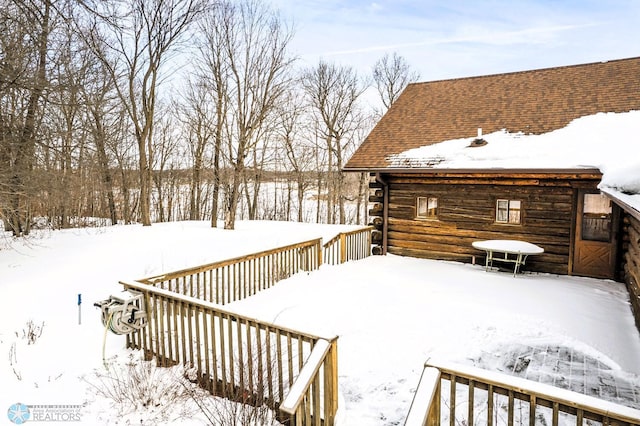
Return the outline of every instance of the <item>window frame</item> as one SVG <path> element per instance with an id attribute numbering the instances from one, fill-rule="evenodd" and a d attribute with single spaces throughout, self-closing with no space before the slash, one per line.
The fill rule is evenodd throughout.
<path id="1" fill-rule="evenodd" d="M 612 225 L 613 211 L 613 204 L 611 200 L 602 193 L 589 193 L 586 192 L 582 194 L 581 218 L 580 219 L 580 239 L 583 241 L 609 243 L 613 240 L 613 229 Z M 589 223 L 595 223 L 606 225 L 602 229 L 590 228 Z M 591 197 L 597 199 L 594 205 L 586 200 Z M 597 202 L 605 201 L 608 205 L 603 209 L 599 209 L 605 205 Z M 601 232 L 606 229 L 606 233 Z"/>
<path id="2" fill-rule="evenodd" d="M 438 197 L 431 195 L 424 196 L 417 196 L 415 200 L 415 218 L 422 220 L 438 220 L 439 211 L 438 202 Z M 421 214 L 420 204 L 421 200 L 425 200 L 426 206 L 426 214 Z M 430 209 L 429 206 L 431 200 L 435 200 L 435 207 Z M 432 215 L 428 214 L 433 211 Z"/>
<path id="3" fill-rule="evenodd" d="M 494 220 L 496 224 L 517 226 L 523 224 L 523 202 L 521 199 L 501 198 L 497 198 L 495 204 L 495 211 Z M 500 212 L 505 210 L 505 209 L 500 207 L 500 202 L 506 202 L 506 215 L 506 220 L 500 220 Z M 518 221 L 512 221 L 512 211 L 518 211 L 517 215 Z M 518 203 L 518 207 L 512 206 L 512 203 Z"/>

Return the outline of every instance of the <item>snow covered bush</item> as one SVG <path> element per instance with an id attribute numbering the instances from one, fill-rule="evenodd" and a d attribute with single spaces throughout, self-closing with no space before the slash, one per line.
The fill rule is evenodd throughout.
<path id="1" fill-rule="evenodd" d="M 282 424 L 275 419 L 273 411 L 265 405 L 255 406 L 240 393 L 229 399 L 225 398 L 212 397 L 196 391 L 192 392 L 192 399 L 198 406 L 202 414 L 207 420 L 208 424 L 219 426 L 274 426 Z"/>
<path id="2" fill-rule="evenodd" d="M 185 404 L 192 398 L 189 388 L 193 386 L 180 371 L 180 367 L 167 368 L 157 367 L 154 361 L 144 361 L 139 354 L 131 353 L 125 362 L 120 362 L 113 360 L 108 365 L 106 370 L 95 370 L 93 376 L 84 378 L 97 397 L 110 401 L 111 407 L 121 419 L 131 420 L 134 424 L 141 422 L 148 424 L 168 423 L 178 418 L 190 418 L 196 413 L 196 409 L 190 404 Z"/>
<path id="3" fill-rule="evenodd" d="M 155 361 L 145 361 L 139 353 L 130 353 L 125 363 L 112 359 L 106 370 L 96 370 L 92 376 L 83 378 L 97 398 L 94 404 L 99 405 L 99 400 L 108 402 L 110 407 L 102 407 L 102 414 L 110 417 L 104 420 L 109 423 L 136 424 L 169 424 L 178 420 L 193 419 L 198 423 L 220 426 L 270 426 L 281 425 L 275 419 L 274 413 L 266 405 L 254 406 L 246 393 L 239 390 L 228 398 L 215 397 L 197 384 L 198 380 L 195 371 L 179 366 L 167 368 L 156 366 Z"/>
<path id="4" fill-rule="evenodd" d="M 282 425 L 276 419 L 276 414 L 268 404 L 269 387 L 277 388 L 277 384 L 270 374 L 277 369 L 276 363 L 277 357 L 275 350 L 275 345 L 267 346 L 264 342 L 260 343 L 253 337 L 251 345 L 244 344 L 242 359 L 235 359 L 232 365 L 227 365 L 229 374 L 232 370 L 236 376 L 235 383 L 243 383 L 240 379 L 240 371 L 246 371 L 244 388 L 228 384 L 226 391 L 226 398 L 213 397 L 199 388 L 188 388 L 192 400 L 198 407 L 201 414 L 205 417 L 208 424 L 219 426 L 271 426 Z M 186 375 L 192 383 L 198 383 L 198 373 L 193 369 L 187 371 Z M 271 352 L 271 365 L 267 364 L 266 358 L 261 362 L 256 354 L 261 353 L 266 357 L 266 352 Z M 249 364 L 255 366 L 262 365 L 264 368 L 248 368 Z M 222 372 L 222 366 L 219 362 L 217 368 Z M 255 353 L 249 358 L 251 351 L 250 346 Z M 259 344 L 263 349 L 258 350 Z M 247 375 L 252 374 L 251 380 Z"/>
<path id="5" fill-rule="evenodd" d="M 43 330 L 45 325 L 44 321 L 40 324 L 35 323 L 33 320 L 29 320 L 26 324 L 25 328 L 23 328 L 22 333 L 22 338 L 27 341 L 28 345 L 34 344 L 42 335 Z M 17 331 L 16 333 L 17 337 L 18 335 Z"/>
<path id="6" fill-rule="evenodd" d="M 22 366 L 27 365 L 29 362 L 20 364 L 18 353 L 26 354 L 28 359 L 31 351 L 25 347 L 34 345 L 42 335 L 45 323 L 43 322 L 39 324 L 30 319 L 26 323 L 22 330 L 14 332 L 16 340 L 11 343 L 10 345 L 8 357 L 10 367 L 18 381 L 22 381 L 24 377 Z"/>

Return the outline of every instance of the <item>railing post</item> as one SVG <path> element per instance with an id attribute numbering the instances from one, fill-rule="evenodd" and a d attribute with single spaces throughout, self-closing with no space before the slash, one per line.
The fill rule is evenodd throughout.
<path id="1" fill-rule="evenodd" d="M 441 383 L 439 380 L 436 388 L 430 408 L 428 413 L 427 418 L 426 426 L 440 426 L 441 412 L 440 414 L 441 402 Z"/>
<path id="2" fill-rule="evenodd" d="M 148 361 L 152 359 L 154 355 L 153 350 L 153 343 L 151 331 L 151 316 L 155 307 L 151 305 L 150 292 L 144 292 L 145 308 L 148 314 L 147 322 L 147 326 L 141 330 L 142 346 L 144 355 L 144 359 Z"/>
<path id="3" fill-rule="evenodd" d="M 340 264 L 345 263 L 347 260 L 347 251 L 346 238 L 346 234 L 341 232 L 340 237 Z"/>
<path id="4" fill-rule="evenodd" d="M 329 400 L 330 406 L 328 412 L 328 418 L 329 422 L 324 424 L 333 425 L 335 420 L 335 414 L 338 409 L 338 357 L 337 338 L 334 338 L 331 342 L 331 348 L 327 358 L 328 364 L 325 368 L 325 375 L 329 374 L 327 376 L 329 387 L 325 386 L 325 392 L 329 394 L 325 396 L 325 400 Z"/>

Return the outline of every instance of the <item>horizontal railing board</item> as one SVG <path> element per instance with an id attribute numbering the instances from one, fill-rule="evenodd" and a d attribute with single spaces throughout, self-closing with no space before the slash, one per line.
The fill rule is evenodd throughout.
<path id="1" fill-rule="evenodd" d="M 184 302 L 201 307 L 204 309 L 215 311 L 217 313 L 233 317 L 245 322 L 250 321 L 265 327 L 276 329 L 305 337 L 314 340 L 331 340 L 336 337 L 320 336 L 296 330 L 242 314 L 237 313 L 230 309 L 224 307 L 224 306 L 189 296 L 184 295 L 168 290 L 149 286 L 145 284 L 141 284 L 135 281 L 120 281 L 118 282 L 126 288 L 131 288 L 143 292 L 148 292 L 164 296 L 165 297 Z"/>
<path id="2" fill-rule="evenodd" d="M 325 340 L 319 340 L 314 347 L 311 354 L 306 361 L 298 376 L 289 390 L 289 393 L 280 406 L 280 410 L 294 415 L 305 393 L 322 365 L 327 354 L 330 348 L 330 343 Z"/>
<path id="3" fill-rule="evenodd" d="M 322 239 L 318 238 L 302 242 L 263 251 L 205 264 L 194 267 L 184 269 L 135 280 L 136 281 L 149 284 L 154 284 L 155 282 L 168 280 L 190 275 L 197 273 L 206 271 L 217 268 L 235 264 L 255 259 L 285 251 L 297 248 L 310 247 L 320 243 Z"/>
<path id="4" fill-rule="evenodd" d="M 353 260 L 359 260 L 371 255 L 371 233 L 375 227 L 367 226 L 356 230 L 340 233 L 323 245 L 323 263 L 334 265 Z"/>
<path id="5" fill-rule="evenodd" d="M 405 421 L 405 426 L 422 426 L 426 424 L 429 413 L 429 409 L 435 398 L 439 395 L 438 392 L 441 377 L 440 372 L 437 368 L 429 367 L 425 367 L 421 376 L 419 384 L 413 399 L 409 414 Z"/>
<path id="6" fill-rule="evenodd" d="M 324 245 L 322 246 L 326 248 L 331 245 L 337 241 L 341 238 L 341 235 L 349 236 L 350 235 L 357 234 L 362 232 L 369 231 L 373 230 L 375 228 L 372 226 L 368 226 L 366 227 L 350 231 L 340 233 L 335 236 L 326 243 L 322 244 Z"/>

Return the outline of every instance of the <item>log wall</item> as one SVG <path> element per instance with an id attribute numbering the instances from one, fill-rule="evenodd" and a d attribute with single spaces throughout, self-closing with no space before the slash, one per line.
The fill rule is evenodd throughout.
<path id="1" fill-rule="evenodd" d="M 389 199 L 387 224 L 389 253 L 415 257 L 471 262 L 484 263 L 485 253 L 470 246 L 473 241 L 492 239 L 517 239 L 527 241 L 545 248 L 544 254 L 528 258 L 525 269 L 552 273 L 565 274 L 569 273 L 572 251 L 575 213 L 578 189 L 595 189 L 601 176 L 597 174 L 511 174 L 419 175 L 400 174 L 384 176 L 388 183 Z M 495 223 L 497 199 L 521 200 L 521 225 Z M 416 199 L 420 196 L 438 197 L 438 220 L 419 219 L 415 217 Z M 382 207 L 375 205 L 370 214 L 381 217 Z M 372 201 L 379 201 L 378 188 L 372 188 Z M 382 225 L 376 226 L 376 217 L 371 223 L 382 230 Z"/>
<path id="2" fill-rule="evenodd" d="M 622 263 L 623 277 L 628 289 L 632 308 L 636 321 L 636 325 L 640 330 L 640 220 L 626 214 L 623 220 L 622 247 Z"/>

